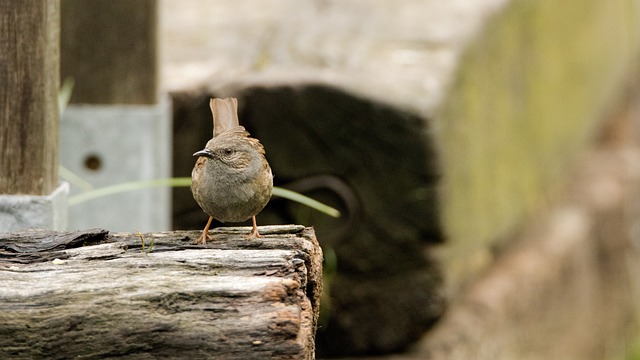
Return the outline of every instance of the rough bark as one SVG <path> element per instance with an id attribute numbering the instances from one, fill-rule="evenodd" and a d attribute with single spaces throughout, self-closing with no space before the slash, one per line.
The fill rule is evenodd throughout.
<path id="1" fill-rule="evenodd" d="M 314 359 L 314 340 L 321 288 L 321 252 L 312 229 L 301 226 L 273 226 L 259 229 L 264 238 L 253 240 L 244 239 L 246 228 L 225 228 L 212 231 L 217 239 L 204 246 L 191 245 L 199 233 L 181 231 L 147 234 L 109 233 L 103 230 L 68 232 L 33 231 L 2 235 L 0 249 L 0 354 L 2 358 L 58 359 L 78 357 L 97 358 L 121 357 L 128 358 L 310 359 Z M 141 251 L 143 238 L 146 250 L 153 243 L 152 251 Z"/>

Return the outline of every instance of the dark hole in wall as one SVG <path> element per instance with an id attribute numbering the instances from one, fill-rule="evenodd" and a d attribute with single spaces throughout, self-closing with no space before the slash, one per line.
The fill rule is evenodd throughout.
<path id="1" fill-rule="evenodd" d="M 297 223 L 315 227 L 318 238 L 326 254 L 336 254 L 325 265 L 325 293 L 317 342 L 318 356 L 384 353 L 403 349 L 425 332 L 442 313 L 441 277 L 424 248 L 443 239 L 438 217 L 437 190 L 439 171 L 426 122 L 419 117 L 391 106 L 360 98 L 336 89 L 321 85 L 248 87 L 234 94 L 239 100 L 240 121 L 264 146 L 275 176 L 274 185 L 294 190 L 338 208 L 343 215 L 336 219 L 283 199 L 273 199 L 258 217 L 258 224 Z M 208 100 L 213 94 L 174 93 L 174 176 L 189 176 L 195 160 L 191 154 L 202 148 L 213 132 Z M 189 189 L 174 189 L 174 229 L 201 229 L 208 219 L 192 198 Z"/>

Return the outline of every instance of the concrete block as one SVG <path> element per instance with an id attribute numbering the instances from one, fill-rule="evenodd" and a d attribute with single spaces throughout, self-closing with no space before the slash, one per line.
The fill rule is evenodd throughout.
<path id="1" fill-rule="evenodd" d="M 63 182 L 49 195 L 44 196 L 28 195 L 0 195 L 0 232 L 6 232 L 22 230 L 32 228 L 39 228 L 55 230 L 66 230 L 68 219 L 68 211 L 67 200 L 69 192 L 69 183 Z"/>
<path id="2" fill-rule="evenodd" d="M 171 108 L 170 101 L 165 98 L 159 104 L 147 106 L 103 105 L 74 105 L 67 108 L 61 117 L 61 132 L 60 155 L 62 165 L 73 173 L 89 183 L 93 189 L 128 182 L 170 177 L 170 134 Z M 113 231 L 157 231 L 170 229 L 170 193 L 168 188 L 151 188 L 120 193 L 76 204 L 70 207 L 69 228 L 74 229 L 101 227 Z M 72 184 L 71 197 L 88 190 Z"/>

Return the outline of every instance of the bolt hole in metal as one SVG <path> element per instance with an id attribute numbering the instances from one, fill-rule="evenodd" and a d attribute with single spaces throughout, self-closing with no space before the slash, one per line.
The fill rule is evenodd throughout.
<path id="1" fill-rule="evenodd" d="M 87 170 L 94 171 L 98 171 L 102 168 L 103 164 L 102 158 L 99 155 L 95 154 L 90 154 L 85 157 L 84 161 L 84 165 Z"/>

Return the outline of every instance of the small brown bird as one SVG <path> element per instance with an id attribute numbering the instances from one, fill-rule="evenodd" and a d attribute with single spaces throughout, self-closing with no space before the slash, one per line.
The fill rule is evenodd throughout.
<path id="1" fill-rule="evenodd" d="M 192 154 L 198 157 L 192 173 L 192 183 L 191 188 L 193 196 L 204 212 L 210 216 L 201 236 L 195 243 L 203 244 L 207 241 L 209 228 L 213 218 L 222 222 L 240 222 L 252 218 L 253 226 L 248 238 L 260 237 L 255 216 L 265 207 L 271 196 L 273 185 L 273 175 L 265 156 L 264 148 L 257 139 L 249 137 L 249 133 L 239 124 L 236 98 L 215 99 L 211 98 L 210 103 L 214 125 L 213 138 L 208 141 L 204 149 Z"/>

